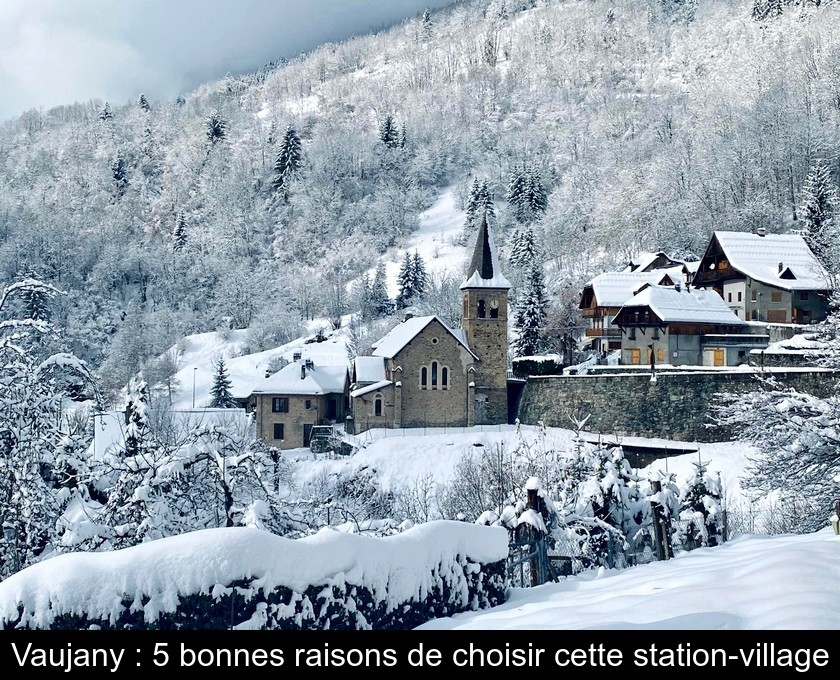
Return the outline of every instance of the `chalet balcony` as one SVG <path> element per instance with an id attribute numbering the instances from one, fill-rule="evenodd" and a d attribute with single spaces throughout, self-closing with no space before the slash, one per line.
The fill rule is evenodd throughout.
<path id="1" fill-rule="evenodd" d="M 613 337 L 617 338 L 621 336 L 621 332 L 619 328 L 587 328 L 585 331 L 585 336 L 590 338 L 595 337 Z"/>

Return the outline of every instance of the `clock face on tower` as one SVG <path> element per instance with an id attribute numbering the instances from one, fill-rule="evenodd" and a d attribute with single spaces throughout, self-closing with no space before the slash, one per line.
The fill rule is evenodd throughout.
<path id="1" fill-rule="evenodd" d="M 490 302 L 490 307 L 493 309 L 498 309 L 499 305 L 499 303 L 497 299 L 492 299 Z"/>

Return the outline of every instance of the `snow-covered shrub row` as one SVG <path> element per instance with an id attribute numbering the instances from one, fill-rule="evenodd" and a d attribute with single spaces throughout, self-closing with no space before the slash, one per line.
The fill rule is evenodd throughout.
<path id="1" fill-rule="evenodd" d="M 254 529 L 230 528 L 203 530 L 108 553 L 63 555 L 28 568 L 0 583 L 0 624 L 3 628 L 54 629 L 84 629 L 94 627 L 112 629 L 366 629 L 414 627 L 432 618 L 498 605 L 505 600 L 504 563 L 509 549 L 506 531 L 456 522 L 432 522 L 389 538 L 371 538 L 329 530 L 295 541 Z"/>

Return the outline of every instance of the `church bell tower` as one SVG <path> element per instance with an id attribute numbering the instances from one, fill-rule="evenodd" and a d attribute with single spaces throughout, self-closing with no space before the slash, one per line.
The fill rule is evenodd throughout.
<path id="1" fill-rule="evenodd" d="M 462 327 L 465 332 L 468 345 L 479 358 L 474 367 L 469 399 L 474 401 L 468 406 L 474 413 L 474 425 L 508 423 L 507 369 L 508 365 L 508 297 L 510 284 L 500 269 L 497 251 L 485 216 L 481 218 L 474 252 L 467 273 L 467 278 L 461 286 L 462 300 Z"/>

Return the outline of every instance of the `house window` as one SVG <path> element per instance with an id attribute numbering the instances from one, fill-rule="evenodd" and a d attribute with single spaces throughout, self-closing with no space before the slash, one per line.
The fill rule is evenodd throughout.
<path id="1" fill-rule="evenodd" d="M 737 298 L 738 302 L 742 302 L 742 293 L 740 290 L 737 294 Z"/>
<path id="2" fill-rule="evenodd" d="M 732 294 L 730 291 L 728 294 L 728 302 L 732 303 Z"/>
<path id="3" fill-rule="evenodd" d="M 272 412 L 277 413 L 284 412 L 288 412 L 289 409 L 288 398 L 276 397 L 278 398 L 272 398 Z"/>
<path id="4" fill-rule="evenodd" d="M 432 389 L 436 389 L 438 382 L 438 362 L 432 362 L 431 367 L 431 383 Z"/>
<path id="5" fill-rule="evenodd" d="M 443 389 L 448 389 L 449 385 L 449 370 L 447 367 L 443 367 L 441 373 L 441 383 Z"/>
<path id="6" fill-rule="evenodd" d="M 273 426 L 273 440 L 284 440 L 284 423 L 275 423 Z"/>
<path id="7" fill-rule="evenodd" d="M 754 309 L 751 312 L 751 320 L 756 321 L 758 320 L 758 310 Z"/>
<path id="8" fill-rule="evenodd" d="M 652 339 L 656 340 L 660 338 L 660 331 L 658 326 L 654 326 L 652 330 Z"/>
<path id="9" fill-rule="evenodd" d="M 809 293 L 807 290 L 803 290 L 799 292 L 799 298 L 804 301 L 809 299 Z"/>
<path id="10" fill-rule="evenodd" d="M 374 416 L 382 416 L 383 410 L 383 400 L 381 395 L 376 395 L 374 403 Z"/>
<path id="11" fill-rule="evenodd" d="M 478 305 L 477 309 L 479 318 L 486 318 L 486 305 L 484 299 L 478 299 Z"/>
<path id="12" fill-rule="evenodd" d="M 773 291 L 771 294 L 771 301 L 774 302 L 781 302 L 782 300 L 782 295 L 781 291 Z"/>
<path id="13" fill-rule="evenodd" d="M 305 400 L 305 406 L 306 410 L 310 410 L 312 406 L 312 403 L 310 399 L 306 399 L 308 400 Z"/>
<path id="14" fill-rule="evenodd" d="M 420 377 L 420 383 L 421 389 L 427 389 L 428 385 L 428 368 L 424 366 L 421 368 Z"/>
<path id="15" fill-rule="evenodd" d="M 751 293 L 751 301 L 755 302 L 756 300 L 757 302 L 757 292 L 756 290 L 752 290 Z"/>
<path id="16" fill-rule="evenodd" d="M 636 328 L 632 326 L 629 330 L 629 339 L 632 340 L 636 340 Z"/>

